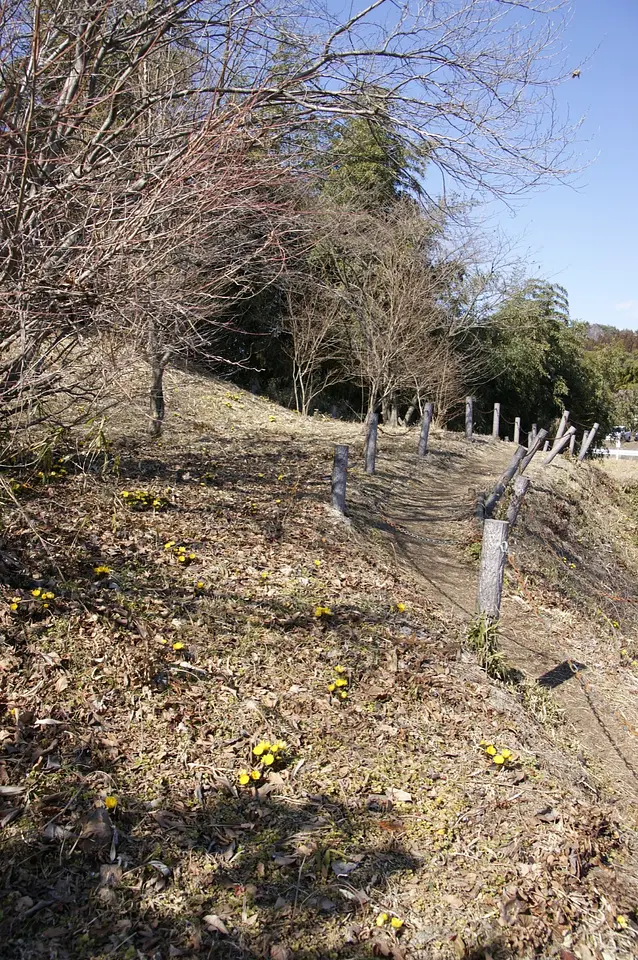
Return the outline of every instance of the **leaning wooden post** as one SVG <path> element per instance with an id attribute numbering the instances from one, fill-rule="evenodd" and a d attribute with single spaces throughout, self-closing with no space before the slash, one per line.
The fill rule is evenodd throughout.
<path id="1" fill-rule="evenodd" d="M 425 456 L 428 450 L 428 444 L 429 432 L 433 414 L 434 404 L 430 402 L 425 405 L 417 452 L 419 456 Z"/>
<path id="2" fill-rule="evenodd" d="M 521 418 L 516 416 L 514 423 L 514 435 L 513 440 L 514 444 L 518 445 L 520 441 L 521 425 Z"/>
<path id="3" fill-rule="evenodd" d="M 521 462 L 527 454 L 527 449 L 523 446 L 519 446 L 503 474 L 499 478 L 492 492 L 489 496 L 485 504 L 484 515 L 488 518 L 492 516 L 495 508 L 502 497 L 508 485 L 518 469 Z"/>
<path id="4" fill-rule="evenodd" d="M 521 474 L 526 470 L 536 453 L 540 448 L 544 440 L 547 435 L 547 431 L 544 429 L 540 429 L 528 450 L 527 454 L 521 462 L 519 471 Z"/>
<path id="5" fill-rule="evenodd" d="M 523 500 L 525 496 L 531 480 L 525 476 L 519 475 L 514 482 L 512 496 L 508 508 L 507 519 L 510 529 L 516 521 Z"/>
<path id="6" fill-rule="evenodd" d="M 537 425 L 536 423 L 533 423 L 531 432 L 532 434 L 532 440 L 535 440 L 538 432 Z"/>
<path id="7" fill-rule="evenodd" d="M 345 513 L 346 499 L 347 472 L 349 448 L 345 445 L 335 445 L 332 476 L 332 505 L 334 509 L 343 514 Z"/>
<path id="8" fill-rule="evenodd" d="M 576 432 L 574 431 L 570 438 L 569 449 L 570 456 L 574 456 L 575 451 L 576 439 Z"/>
<path id="9" fill-rule="evenodd" d="M 590 448 L 596 433 L 599 427 L 599 423 L 594 423 L 592 428 L 584 438 L 578 458 L 579 463 L 583 461 Z"/>
<path id="10" fill-rule="evenodd" d="M 493 415 L 492 438 L 499 439 L 500 433 L 500 414 L 501 404 L 495 401 Z"/>
<path id="11" fill-rule="evenodd" d="M 548 440 L 544 442 L 543 448 L 543 452 L 545 452 L 549 451 L 550 447 L 550 444 Z"/>
<path id="12" fill-rule="evenodd" d="M 569 411 L 565 410 L 562 415 L 556 434 L 554 445 L 561 439 L 565 432 L 567 428 L 567 424 L 569 419 Z"/>
<path id="13" fill-rule="evenodd" d="M 492 622 L 499 619 L 505 566 L 507 555 L 507 542 L 509 525 L 507 521 L 502 521 L 489 519 L 484 522 L 478 589 L 478 612 Z"/>
<path id="14" fill-rule="evenodd" d="M 570 441 L 571 437 L 575 435 L 577 429 L 573 426 L 569 428 L 566 434 L 559 439 L 554 445 L 548 455 L 543 462 L 543 466 L 548 466 L 555 458 L 567 445 Z"/>
<path id="15" fill-rule="evenodd" d="M 473 436 L 473 397 L 466 397 L 465 414 L 465 436 L 467 440 L 471 440 Z"/>
<path id="16" fill-rule="evenodd" d="M 369 474 L 374 474 L 376 463 L 376 456 L 377 440 L 379 417 L 379 413 L 374 413 L 370 416 L 365 448 L 365 471 Z"/>

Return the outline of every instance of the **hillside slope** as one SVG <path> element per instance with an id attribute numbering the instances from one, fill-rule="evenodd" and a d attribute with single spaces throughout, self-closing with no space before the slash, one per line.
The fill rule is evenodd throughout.
<path id="1" fill-rule="evenodd" d="M 223 385 L 173 372 L 165 440 L 152 444 L 140 434 L 135 392 L 103 429 L 111 444 L 108 456 L 95 456 L 103 434 L 97 430 L 73 456 L 40 472 L 12 469 L 17 505 L 5 504 L 2 521 L 0 783 L 3 871 L 1 930 L 3 958 L 301 958 L 389 956 L 400 958 L 630 958 L 637 952 L 634 824 L 603 778 L 590 775 L 568 730 L 543 721 L 517 690 L 490 680 L 460 647 L 475 580 L 472 494 L 497 474 L 510 452 L 505 444 L 480 441 L 468 448 L 459 438 L 435 431 L 427 464 L 414 462 L 415 434 L 381 434 L 379 472 L 372 480 L 360 472 L 361 427 L 301 417 Z M 349 524 L 327 509 L 332 443 L 349 442 L 352 459 Z M 548 589 L 548 576 L 534 567 L 536 552 L 514 545 L 519 569 L 531 596 Z M 533 498 L 519 538 L 525 544 L 544 505 Z M 490 757 L 489 744 L 512 755 L 499 767 Z"/>

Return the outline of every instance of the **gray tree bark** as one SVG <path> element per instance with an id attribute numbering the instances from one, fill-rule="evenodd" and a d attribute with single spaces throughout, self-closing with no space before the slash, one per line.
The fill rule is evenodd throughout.
<path id="1" fill-rule="evenodd" d="M 509 526 L 508 522 L 489 519 L 484 522 L 477 604 L 479 613 L 491 620 L 498 620 L 500 613 L 504 572 L 507 555 L 507 541 Z"/>
<path id="2" fill-rule="evenodd" d="M 345 513 L 348 457 L 349 449 L 347 445 L 336 445 L 334 455 L 331 492 L 332 496 L 332 506 L 340 513 Z"/>
<path id="3" fill-rule="evenodd" d="M 427 453 L 428 447 L 429 432 L 433 416 L 434 404 L 430 402 L 425 405 L 417 452 L 419 456 L 423 457 Z"/>
<path id="4" fill-rule="evenodd" d="M 515 479 L 511 498 L 508 506 L 507 521 L 511 529 L 515 523 L 518 516 L 519 511 L 528 488 L 530 484 L 530 478 L 523 476 L 519 476 Z"/>

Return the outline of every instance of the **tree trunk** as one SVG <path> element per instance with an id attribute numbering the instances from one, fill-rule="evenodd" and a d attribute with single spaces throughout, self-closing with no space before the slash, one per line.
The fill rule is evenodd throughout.
<path id="1" fill-rule="evenodd" d="M 163 375 L 170 358 L 170 350 L 166 348 L 161 349 L 155 325 L 152 321 L 149 327 L 148 346 L 148 359 L 151 369 L 150 402 L 150 435 L 153 439 L 161 436 L 165 414 L 165 403 L 163 387 Z"/>

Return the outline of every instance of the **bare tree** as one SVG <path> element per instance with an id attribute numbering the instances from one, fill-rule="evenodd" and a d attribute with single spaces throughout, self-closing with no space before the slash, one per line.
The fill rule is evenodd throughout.
<path id="1" fill-rule="evenodd" d="M 386 114 L 407 141 L 423 145 L 443 175 L 469 186 L 505 193 L 565 172 L 569 131 L 557 120 L 552 91 L 565 76 L 558 50 L 560 0 L 430 0 L 422 4 L 377 0 L 344 17 L 328 11 L 316 0 L 300 8 L 230 0 L 155 0 L 122 4 L 120 0 L 53 0 L 53 4 L 5 0 L 0 9 L 0 141 L 0 343 L 0 407 L 4 415 L 32 420 L 47 402 L 72 405 L 81 383 L 69 375 L 69 360 L 92 333 L 107 326 L 143 342 L 153 370 L 153 430 L 162 422 L 161 373 L 169 357 L 186 342 L 209 342 L 203 327 L 218 324 L 226 306 L 252 283 L 268 282 L 286 260 L 292 210 L 282 185 L 298 168 L 304 170 L 312 144 L 295 133 L 330 117 Z M 360 101 L 359 91 L 379 83 L 387 92 L 382 103 Z M 278 70 L 275 53 L 283 48 L 294 52 L 291 70 Z M 266 278 L 249 265 L 267 264 Z"/>
<path id="2" fill-rule="evenodd" d="M 292 377 L 296 409 L 305 415 L 309 414 L 312 403 L 329 387 L 347 380 L 349 376 L 345 369 L 344 335 L 342 322 L 342 305 L 337 295 L 327 287 L 307 278 L 302 290 L 287 290 L 286 326 L 291 339 L 288 352 L 292 362 Z"/>

